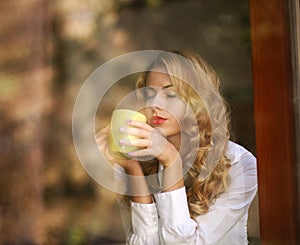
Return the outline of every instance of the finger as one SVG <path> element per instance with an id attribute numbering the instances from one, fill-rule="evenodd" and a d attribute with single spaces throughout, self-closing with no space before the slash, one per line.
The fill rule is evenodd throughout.
<path id="1" fill-rule="evenodd" d="M 97 140 L 100 136 L 100 138 L 104 136 L 107 136 L 108 135 L 110 130 L 108 126 L 104 128 L 103 128 L 96 132 L 95 137 Z"/>
<path id="2" fill-rule="evenodd" d="M 104 147 L 104 151 L 103 151 L 106 158 L 111 164 L 114 162 L 114 158 L 113 157 L 110 153 L 110 151 L 107 143 L 106 145 L 105 143 Z"/>
<path id="3" fill-rule="evenodd" d="M 103 153 L 104 153 L 106 145 L 108 145 L 104 142 L 100 142 L 102 143 L 98 143 L 97 146 L 99 150 Z"/>
<path id="4" fill-rule="evenodd" d="M 151 147 L 152 143 L 149 139 L 137 139 L 135 140 L 120 140 L 120 145 L 129 146 L 135 146 L 139 148 Z"/>
<path id="5" fill-rule="evenodd" d="M 133 127 L 120 127 L 120 132 L 126 134 L 133 136 L 135 136 L 139 138 L 149 138 L 150 134 L 151 133 L 147 130 L 142 129 Z"/>
<path id="6" fill-rule="evenodd" d="M 103 134 L 99 136 L 95 139 L 98 149 L 103 153 L 105 150 L 105 148 L 108 144 L 108 136 L 107 134 Z"/>
<path id="7" fill-rule="evenodd" d="M 95 139 L 97 144 L 100 145 L 104 142 L 106 142 L 108 138 L 108 136 L 106 135 L 101 135 L 99 136 Z"/>
<path id="8" fill-rule="evenodd" d="M 153 129 L 149 124 L 142 122 L 134 120 L 128 120 L 128 125 L 132 127 L 140 128 L 142 129 L 149 130 L 149 131 Z"/>
<path id="9" fill-rule="evenodd" d="M 104 134 L 110 133 L 109 132 L 109 126 L 106 127 L 101 129 L 96 132 L 95 136 L 96 138 L 101 135 Z"/>
<path id="10" fill-rule="evenodd" d="M 140 150 L 136 151 L 130 152 L 127 154 L 131 157 L 140 157 L 149 156 L 150 154 L 150 152 L 148 148 Z"/>

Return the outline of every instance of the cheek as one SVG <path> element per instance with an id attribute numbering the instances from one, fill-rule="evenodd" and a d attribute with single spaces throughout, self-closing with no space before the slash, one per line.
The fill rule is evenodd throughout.
<path id="1" fill-rule="evenodd" d="M 178 101 L 174 103 L 171 106 L 170 110 L 169 110 L 174 118 L 174 120 L 175 120 L 179 123 L 181 122 L 182 118 L 183 118 L 185 113 L 186 107 L 185 103 L 182 101 Z"/>

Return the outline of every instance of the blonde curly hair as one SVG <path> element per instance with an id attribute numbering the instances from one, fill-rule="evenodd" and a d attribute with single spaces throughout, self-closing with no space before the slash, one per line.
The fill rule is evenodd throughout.
<path id="1" fill-rule="evenodd" d="M 177 93 L 185 102 L 192 111 L 193 115 L 196 120 L 196 125 L 187 128 L 184 133 L 188 135 L 189 142 L 198 142 L 198 148 L 194 157 L 191 156 L 189 151 L 184 151 L 180 152 L 184 164 L 189 162 L 191 158 L 194 159 L 192 163 L 184 165 L 187 170 L 185 174 L 185 184 L 187 191 L 187 196 L 189 207 L 190 215 L 193 219 L 200 215 L 208 212 L 209 208 L 214 202 L 217 196 L 226 190 L 229 182 L 228 171 L 230 167 L 230 160 L 226 157 L 225 153 L 230 135 L 228 127 L 229 117 L 228 113 L 226 109 L 227 105 L 220 92 L 220 85 L 218 76 L 211 66 L 201 57 L 185 51 L 171 51 L 172 55 L 162 53 L 146 72 L 141 75 L 136 84 L 137 90 L 148 85 L 146 83 L 148 72 L 156 68 L 164 68 L 169 75 L 171 81 Z M 141 163 L 145 175 L 151 175 L 158 172 L 158 160 L 149 162 Z M 187 114 L 185 121 L 191 120 Z M 214 100 L 217 95 L 221 100 Z M 201 91 L 200 97 L 197 91 Z M 214 125 L 212 125 L 212 117 L 214 121 Z"/>

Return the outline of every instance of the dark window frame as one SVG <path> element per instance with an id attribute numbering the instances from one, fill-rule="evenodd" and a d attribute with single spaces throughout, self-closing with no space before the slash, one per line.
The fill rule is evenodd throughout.
<path id="1" fill-rule="evenodd" d="M 299 4 L 292 0 L 275 0 L 271 2 L 267 0 L 250 0 L 251 36 L 253 80 L 256 136 L 256 144 L 258 163 L 259 203 L 261 240 L 261 244 L 299 244 L 299 218 L 297 164 L 297 127 L 296 108 L 294 98 L 294 91 L 296 80 L 294 65 L 295 47 L 292 42 L 294 33 L 290 20 L 293 15 L 291 7 L 291 3 Z"/>

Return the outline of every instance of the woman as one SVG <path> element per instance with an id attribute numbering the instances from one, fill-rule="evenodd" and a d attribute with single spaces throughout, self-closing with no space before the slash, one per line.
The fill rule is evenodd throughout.
<path id="1" fill-rule="evenodd" d="M 121 131 L 130 135 L 137 136 L 138 140 L 128 141 L 121 141 L 119 145 L 133 145 L 138 147 L 137 151 L 127 153 L 131 157 L 127 159 L 114 159 L 106 148 L 108 128 L 102 129 L 97 139 L 98 145 L 110 162 L 117 163 L 129 176 L 138 178 L 129 178 L 130 196 L 130 202 L 120 201 L 123 220 L 126 232 L 127 244 L 235 244 L 247 244 L 247 221 L 248 209 L 255 196 L 257 189 L 256 158 L 241 146 L 229 141 L 228 118 L 225 108 L 225 103 L 220 95 L 218 77 L 212 68 L 199 56 L 184 51 L 173 51 L 172 55 L 162 54 L 137 81 L 137 90 L 143 97 L 145 105 L 142 111 L 147 116 L 147 123 L 128 121 L 128 127 L 121 127 Z M 157 182 L 148 180 L 146 176 L 157 176 Z"/>

